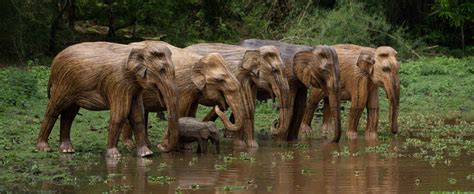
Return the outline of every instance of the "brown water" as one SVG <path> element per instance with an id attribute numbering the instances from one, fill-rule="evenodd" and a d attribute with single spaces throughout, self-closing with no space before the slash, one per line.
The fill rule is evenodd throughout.
<path id="1" fill-rule="evenodd" d="M 474 191 L 474 181 L 467 178 L 470 174 L 474 175 L 473 156 L 462 154 L 462 157 L 450 158 L 450 164 L 438 164 L 433 168 L 429 162 L 410 157 L 408 152 L 396 152 L 391 158 L 380 154 L 365 152 L 367 142 L 362 140 L 335 144 L 326 144 L 316 140 L 297 144 L 279 144 L 269 141 L 259 142 L 261 147 L 256 150 L 234 150 L 230 147 L 224 147 L 220 156 L 213 152 L 203 155 L 192 153 L 157 154 L 151 158 L 145 159 L 133 157 L 124 157 L 119 160 L 106 160 L 102 157 L 84 166 L 73 167 L 74 175 L 78 177 L 76 186 L 58 186 L 48 183 L 40 185 L 36 189 L 48 191 L 91 193 L 98 193 L 114 191 L 126 191 L 134 193 L 175 193 L 176 188 L 180 188 L 183 193 L 223 193 L 229 190 L 239 193 L 260 193 L 264 192 L 283 193 L 394 193 L 441 191 Z M 176 179 L 168 183 L 153 182 L 148 178 L 165 175 Z M 398 141 L 393 140 L 388 142 L 392 150 L 397 150 Z M 224 157 L 233 154 L 235 158 L 226 162 Z M 199 189 L 191 189 L 192 185 L 199 185 Z M 242 151 L 249 154 L 240 157 Z M 228 146 L 231 142 L 224 142 Z M 254 160 L 248 159 L 254 156 Z"/>

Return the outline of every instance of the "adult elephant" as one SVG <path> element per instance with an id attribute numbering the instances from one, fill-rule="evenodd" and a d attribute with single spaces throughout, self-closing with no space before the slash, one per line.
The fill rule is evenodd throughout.
<path id="1" fill-rule="evenodd" d="M 107 156 L 112 157 L 120 156 L 117 145 L 121 129 L 129 118 L 137 139 L 137 155 L 142 156 L 152 155 L 152 151 L 146 145 L 145 126 L 143 120 L 144 111 L 141 94 L 143 88 L 154 88 L 150 90 L 152 98 L 157 99 L 157 93 L 165 97 L 165 103 L 168 108 L 170 117 L 167 125 L 171 135 L 169 144 L 173 145 L 177 144 L 178 120 L 177 116 L 178 110 L 178 100 L 173 97 L 177 95 L 174 66 L 171 60 L 171 52 L 167 47 L 157 44 L 147 43 L 141 48 L 133 48 L 132 46 L 105 42 L 90 42 L 73 45 L 63 50 L 53 59 L 50 78 L 48 84 L 48 93 L 49 101 L 36 144 L 36 149 L 42 151 L 49 151 L 48 138 L 58 116 L 61 115 L 60 132 L 60 151 L 65 152 L 74 152 L 70 137 L 70 129 L 73 121 L 80 108 L 97 111 L 110 109 L 110 115 L 108 135 Z"/>
<path id="2" fill-rule="evenodd" d="M 307 97 L 307 89 L 311 87 L 322 89 L 328 96 L 331 114 L 336 118 L 334 124 L 335 133 L 332 142 L 339 142 L 341 132 L 340 121 L 340 98 L 341 92 L 340 88 L 339 62 L 334 48 L 327 46 L 320 46 L 312 47 L 301 45 L 296 45 L 278 41 L 268 40 L 249 39 L 241 42 L 240 45 L 253 48 L 269 45 L 275 46 L 280 50 L 282 59 L 284 60 L 285 66 L 284 71 L 288 80 L 290 92 L 289 98 L 290 102 L 289 106 L 293 108 L 293 113 L 289 129 L 288 130 L 272 131 L 272 133 L 277 134 L 280 138 L 290 140 L 297 139 L 301 122 L 305 109 Z"/>
<path id="3" fill-rule="evenodd" d="M 284 65 L 280 56 L 280 52 L 275 46 L 264 46 L 254 49 L 233 45 L 218 43 L 202 43 L 194 44 L 184 49 L 201 54 L 207 54 L 217 52 L 223 56 L 233 73 L 243 88 L 242 93 L 246 100 L 245 108 L 248 112 L 250 117 L 244 121 L 244 129 L 243 134 L 237 135 L 234 144 L 243 145 L 241 140 L 245 139 L 248 147 L 259 147 L 254 137 L 254 126 L 257 89 L 263 89 L 278 99 L 279 115 L 279 125 L 277 131 L 283 131 L 288 129 L 291 120 L 292 110 L 289 106 L 289 87 L 288 82 L 283 72 Z M 200 99 L 201 104 L 212 105 L 222 100 L 217 99 L 213 96 L 204 96 Z M 207 120 L 215 120 L 216 116 L 212 110 L 205 118 Z"/>
<path id="4" fill-rule="evenodd" d="M 395 135 L 398 131 L 398 116 L 399 104 L 400 82 L 398 72 L 400 66 L 396 58 L 397 53 L 393 48 L 386 46 L 376 48 L 365 47 L 349 44 L 340 44 L 335 46 L 340 61 L 341 77 L 343 85 L 342 100 L 351 100 L 351 109 L 349 117 L 347 136 L 351 139 L 357 138 L 357 131 L 359 120 L 365 107 L 368 113 L 367 120 L 366 138 L 373 139 L 377 137 L 377 130 L 379 115 L 379 109 L 378 88 L 382 86 L 389 101 L 389 119 L 391 132 Z M 308 112 L 306 111 L 300 128 L 310 128 L 310 126 L 314 111 L 324 95 L 321 90 L 315 90 L 311 92 L 307 105 Z M 331 117 L 327 113 L 325 105 L 323 113 L 324 115 L 322 130 L 328 130 Z"/>
<path id="5" fill-rule="evenodd" d="M 180 48 L 175 47 L 167 43 L 158 41 L 143 41 L 145 42 L 131 43 L 132 46 L 140 48 L 150 42 L 166 47 L 171 51 L 172 55 L 171 59 L 175 65 L 177 87 L 180 93 L 172 98 L 177 98 L 180 103 L 179 112 L 179 117 L 195 117 L 199 100 L 203 95 L 210 96 L 216 96 L 224 100 L 228 104 L 235 116 L 235 123 L 232 123 L 220 109 L 216 105 L 215 110 L 222 120 L 225 127 L 232 131 L 239 131 L 243 127 L 244 119 L 248 118 L 247 113 L 244 107 L 244 99 L 241 95 L 241 86 L 237 79 L 231 72 L 225 61 L 221 55 L 217 53 L 213 53 L 203 56 L 197 54 Z M 144 118 L 148 118 L 148 112 L 155 112 L 167 110 L 163 103 L 163 98 L 154 98 L 152 90 L 146 88 L 143 93 L 143 101 L 146 114 Z M 131 140 L 131 128 L 125 128 L 123 139 L 126 144 L 133 144 Z M 160 144 L 160 148 L 166 145 Z M 165 139 L 167 138 L 168 134 L 166 134 Z"/>

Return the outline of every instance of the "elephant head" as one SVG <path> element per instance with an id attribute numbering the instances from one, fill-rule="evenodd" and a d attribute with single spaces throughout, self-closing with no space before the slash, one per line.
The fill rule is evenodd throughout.
<path id="1" fill-rule="evenodd" d="M 163 99 L 168 111 L 168 128 L 170 137 L 168 146 L 161 151 L 170 151 L 176 146 L 178 138 L 178 129 L 179 131 L 178 116 L 179 110 L 177 96 L 180 94 L 176 85 L 175 72 L 174 65 L 171 60 L 171 52 L 167 47 L 150 43 L 145 43 L 144 47 L 137 48 L 133 48 L 129 55 L 126 67 L 136 76 L 138 83 L 144 87 L 156 92 L 156 96 L 159 102 L 162 98 Z"/>
<path id="2" fill-rule="evenodd" d="M 279 100 L 279 110 L 278 129 L 272 125 L 272 130 L 274 133 L 278 133 L 288 130 L 292 116 L 292 111 L 289 107 L 290 99 L 288 98 L 289 94 L 289 87 L 287 79 L 283 72 L 284 64 L 281 58 L 279 49 L 273 46 L 263 46 L 255 50 L 249 50 L 245 53 L 241 68 L 252 72 L 254 83 L 260 88 L 264 89 Z"/>
<path id="3" fill-rule="evenodd" d="M 202 93 L 206 93 L 207 96 L 223 96 L 225 100 L 231 109 L 236 119 L 235 124 L 231 123 L 224 113 L 220 110 L 218 106 L 215 107 L 215 111 L 222 120 L 225 127 L 232 131 L 237 131 L 242 128 L 244 119 L 248 118 L 248 113 L 244 106 L 247 103 L 244 103 L 245 99 L 241 95 L 241 86 L 237 79 L 230 71 L 221 55 L 217 53 L 213 53 L 201 58 L 193 67 L 193 72 L 191 76 L 191 79 L 196 86 Z"/>
<path id="4" fill-rule="evenodd" d="M 382 47 L 378 47 L 375 51 L 372 48 L 370 51 L 366 50 L 362 50 L 358 62 L 358 66 L 360 61 L 364 61 L 364 63 L 361 63 L 371 76 L 371 79 L 373 83 L 379 86 L 383 86 L 384 90 L 389 101 L 389 117 L 391 133 L 398 133 L 398 123 L 397 123 L 399 104 L 400 82 L 398 71 L 400 66 L 396 58 L 397 52 L 393 48 L 386 46 Z"/>
<path id="5" fill-rule="evenodd" d="M 293 59 L 293 71 L 300 81 L 307 87 L 313 87 L 320 88 L 325 92 L 329 99 L 330 110 L 334 119 L 335 133 L 333 140 L 335 142 L 339 141 L 341 134 L 340 112 L 341 102 L 341 89 L 339 65 L 338 57 L 334 48 L 327 46 L 318 46 L 314 48 L 315 49 L 303 51 L 296 53 Z"/>

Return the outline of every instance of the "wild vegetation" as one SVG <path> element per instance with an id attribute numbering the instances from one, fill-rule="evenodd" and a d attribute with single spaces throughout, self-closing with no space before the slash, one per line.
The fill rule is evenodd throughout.
<path id="1" fill-rule="evenodd" d="M 67 46 L 78 42 L 102 40 L 118 42 L 130 42 L 145 39 L 163 40 L 177 46 L 186 46 L 198 42 L 215 42 L 234 43 L 246 38 L 281 39 L 294 43 L 319 44 L 354 43 L 369 46 L 391 45 L 401 53 L 400 57 L 405 59 L 416 58 L 426 55 L 438 55 L 445 54 L 460 56 L 472 54 L 474 11 L 474 4 L 466 0 L 393 1 L 387 0 L 306 0 L 302 1 L 290 0 L 259 0 L 255 1 L 241 0 L 220 1 L 216 0 L 184 0 L 180 1 L 168 0 L 159 1 L 147 0 L 125 0 L 121 1 L 101 0 L 53 0 L 49 1 L 33 0 L 20 1 L 8 0 L 1 5 L 0 16 L 4 22 L 0 23 L 0 53 L 3 59 L 0 63 L 15 64 L 24 64 L 29 60 L 51 56 Z"/>

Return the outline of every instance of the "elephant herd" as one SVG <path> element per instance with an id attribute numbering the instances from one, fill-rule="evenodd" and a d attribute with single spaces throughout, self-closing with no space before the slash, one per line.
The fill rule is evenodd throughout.
<path id="1" fill-rule="evenodd" d="M 69 153 L 74 152 L 70 137 L 71 125 L 80 108 L 96 111 L 110 110 L 107 150 L 106 155 L 111 158 L 120 156 L 117 146 L 121 133 L 123 144 L 136 146 L 138 156 L 148 156 L 152 154 L 148 137 L 148 112 L 168 111 L 168 127 L 162 141 L 158 146 L 160 151 L 165 152 L 176 150 L 183 138 L 180 127 L 189 125 L 180 125 L 180 117 L 195 117 L 199 104 L 214 108 L 202 119 L 207 123 L 220 117 L 226 129 L 234 133 L 233 145 L 240 146 L 258 147 L 254 133 L 256 101 L 262 99 L 276 98 L 279 116 L 270 127 L 274 137 L 281 140 L 296 140 L 299 134 L 311 132 L 310 124 L 319 101 L 324 101 L 322 130 L 335 132 L 331 141 L 338 142 L 341 136 L 341 100 L 351 100 L 351 107 L 348 122 L 347 135 L 349 139 L 357 138 L 357 128 L 363 109 L 367 109 L 367 119 L 366 138 L 376 138 L 379 113 L 378 88 L 382 86 L 389 101 L 389 118 L 391 132 L 395 134 L 398 130 L 397 122 L 399 102 L 400 82 L 398 74 L 399 66 L 394 49 L 386 46 L 375 48 L 346 44 L 315 46 L 296 45 L 278 41 L 268 40 L 249 39 L 243 41 L 238 45 L 215 43 L 198 43 L 185 48 L 179 48 L 162 41 L 144 41 L 126 45 L 106 42 L 86 42 L 70 46 L 59 53 L 53 60 L 48 87 L 48 103 L 36 144 L 36 150 L 49 151 L 48 139 L 56 120 L 60 115 L 60 152 Z M 231 109 L 232 114 L 229 119 L 223 111 Z"/>

